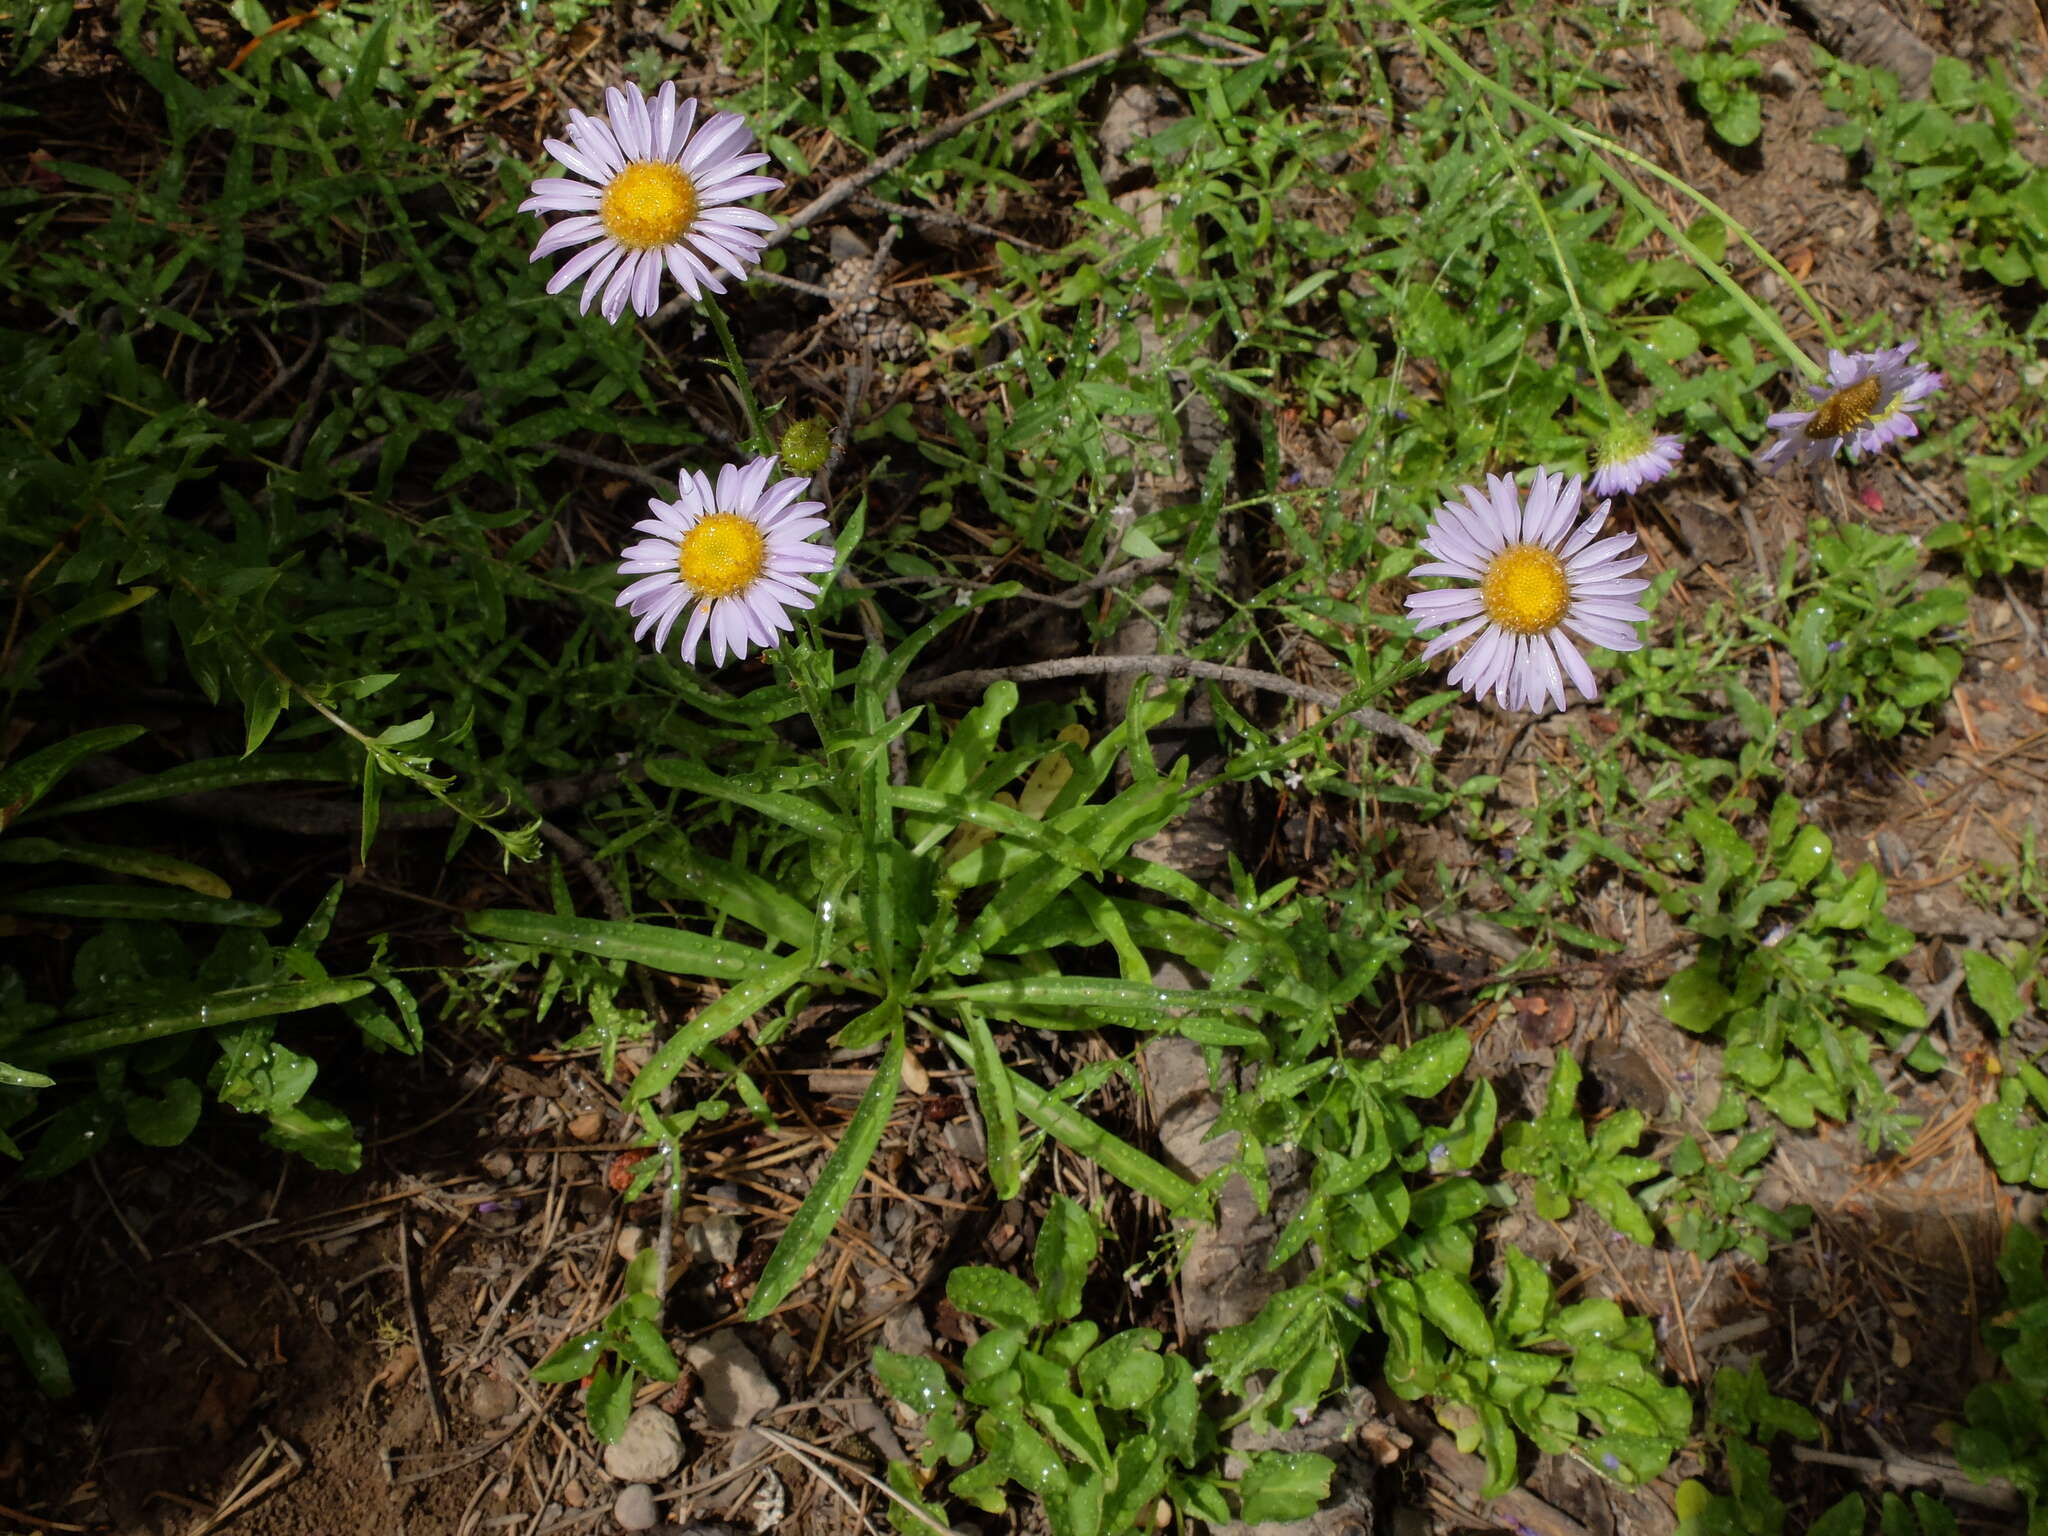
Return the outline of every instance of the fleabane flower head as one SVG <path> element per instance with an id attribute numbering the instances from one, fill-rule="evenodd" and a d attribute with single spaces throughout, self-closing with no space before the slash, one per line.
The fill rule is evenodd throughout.
<path id="1" fill-rule="evenodd" d="M 642 318 L 656 312 L 663 266 L 692 299 L 724 291 L 718 269 L 741 281 L 758 261 L 775 221 L 761 210 L 733 205 L 742 199 L 781 188 L 781 180 L 749 173 L 768 162 L 769 155 L 752 151 L 753 137 L 741 115 L 721 112 L 698 125 L 695 99 L 677 103 L 674 83 L 664 83 L 652 101 L 636 88 L 608 88 L 606 115 L 597 119 L 571 109 L 567 141 L 545 139 L 547 151 L 579 179 L 546 177 L 536 180 L 520 211 L 572 214 L 544 231 L 530 260 L 581 245 L 550 279 L 547 291 L 555 294 L 586 275 L 580 307 L 584 313 L 596 299 L 606 320 L 617 322 L 629 302 Z"/>
<path id="2" fill-rule="evenodd" d="M 694 664 L 699 643 L 708 633 L 714 665 L 778 645 L 782 633 L 795 629 L 789 610 L 813 608 L 819 587 L 811 578 L 832 568 L 833 548 L 809 542 L 828 527 L 821 502 L 798 500 L 810 482 L 798 476 L 773 480 L 778 461 L 762 456 L 743 466 L 728 464 L 720 469 L 715 483 L 701 472 L 681 472 L 676 502 L 649 499 L 650 518 L 634 526 L 650 537 L 622 551 L 620 573 L 638 577 L 615 599 L 638 619 L 636 641 L 653 629 L 653 648 L 662 650 L 679 616 L 690 611 L 680 647 L 684 660 Z"/>
<path id="3" fill-rule="evenodd" d="M 1944 376 L 1910 359 L 1916 343 L 1910 339 L 1893 348 L 1872 352 L 1829 352 L 1828 385 L 1807 385 L 1817 404 L 1810 410 L 1773 413 L 1766 423 L 1781 436 L 1757 455 L 1757 463 L 1769 471 L 1788 458 L 1799 463 L 1818 463 L 1834 457 L 1846 447 L 1854 458 L 1868 457 L 1892 443 L 1919 433 L 1914 417 L 1926 398 L 1944 387 Z"/>
<path id="4" fill-rule="evenodd" d="M 1654 434 L 1644 419 L 1630 415 L 1608 430 L 1594 445 L 1594 473 L 1589 486 L 1596 497 L 1604 498 L 1633 493 L 1666 477 L 1682 458 L 1682 438 L 1672 434 Z"/>
<path id="5" fill-rule="evenodd" d="M 1650 582 L 1629 576 L 1647 561 L 1631 532 L 1599 538 L 1610 508 L 1606 501 L 1579 522 L 1582 480 L 1538 471 L 1525 499 L 1510 479 L 1489 475 L 1487 491 L 1462 486 L 1462 501 L 1442 504 L 1421 545 L 1436 559 L 1415 568 L 1411 575 L 1455 577 L 1466 585 L 1413 593 L 1405 600 L 1421 631 L 1454 626 L 1431 640 L 1421 654 L 1425 661 L 1470 638 L 1473 643 L 1448 676 L 1480 702 L 1493 692 L 1502 706 L 1540 712 L 1567 707 L 1566 679 L 1589 701 L 1599 696 L 1594 674 L 1570 636 L 1620 652 L 1641 648 L 1637 627 L 1647 616 L 1636 598 Z"/>

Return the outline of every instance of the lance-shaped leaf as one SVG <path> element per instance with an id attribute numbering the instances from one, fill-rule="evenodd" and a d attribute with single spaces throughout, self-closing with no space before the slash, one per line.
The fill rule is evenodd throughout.
<path id="1" fill-rule="evenodd" d="M 353 1001 L 374 990 L 373 982 L 364 979 L 247 987 L 220 992 L 201 1003 L 187 1003 L 171 1009 L 134 1008 L 37 1032 L 9 1044 L 10 1057 L 17 1065 L 31 1066 L 81 1057 L 191 1031 Z"/>
<path id="2" fill-rule="evenodd" d="M 905 1039 L 900 1029 L 894 1033 L 854 1115 L 812 1189 L 768 1259 L 746 1313 L 750 1321 L 764 1318 L 794 1289 L 831 1234 L 877 1149 L 899 1093 Z"/>
<path id="3" fill-rule="evenodd" d="M 483 937 L 540 948 L 566 950 L 645 965 L 670 974 L 728 978 L 740 978 L 758 970 L 766 957 L 752 947 L 665 925 L 570 918 L 529 911 L 491 909 L 471 914 L 466 922 L 471 931 Z"/>

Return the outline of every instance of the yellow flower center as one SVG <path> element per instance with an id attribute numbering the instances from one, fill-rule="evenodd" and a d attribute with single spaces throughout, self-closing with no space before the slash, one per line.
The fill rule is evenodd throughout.
<path id="1" fill-rule="evenodd" d="M 1550 631 L 1561 621 L 1569 605 L 1569 588 L 1564 565 L 1552 551 L 1537 544 L 1513 544 L 1492 559 L 1482 577 L 1481 592 L 1485 613 L 1495 623 L 1519 635 L 1536 635 Z"/>
<path id="2" fill-rule="evenodd" d="M 714 513 L 702 519 L 681 538 L 678 566 L 682 580 L 701 597 L 709 599 L 731 598 L 748 589 L 759 577 L 766 566 L 766 539 L 758 526 L 747 518 L 727 513 Z"/>
<path id="3" fill-rule="evenodd" d="M 1871 375 L 1836 392 L 1821 403 L 1806 428 L 1806 436 L 1815 439 L 1840 436 L 1867 424 L 1882 395 L 1882 386 L 1879 376 Z"/>
<path id="4" fill-rule="evenodd" d="M 671 244 L 694 223 L 700 207 L 696 188 L 688 176 L 670 163 L 642 161 L 628 164 L 604 189 L 598 215 L 606 230 L 625 247 L 638 251 Z"/>

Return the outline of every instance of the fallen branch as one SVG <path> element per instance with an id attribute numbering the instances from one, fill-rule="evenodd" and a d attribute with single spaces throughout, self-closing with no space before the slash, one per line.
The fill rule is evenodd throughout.
<path id="1" fill-rule="evenodd" d="M 1168 654 L 1060 658 L 1006 668 L 968 670 L 908 683 L 902 693 L 909 700 L 975 693 L 998 681 L 1031 682 L 1078 676 L 1119 676 L 1145 674 L 1188 677 L 1242 686 L 1289 697 L 1330 709 L 1343 708 L 1344 695 L 1275 674 Z M 1421 732 L 1383 711 L 1359 705 L 1347 712 L 1370 731 L 1401 740 L 1413 750 L 1425 756 L 1435 756 L 1436 746 Z"/>
<path id="2" fill-rule="evenodd" d="M 1883 1459 L 1829 1452 L 1795 1444 L 1790 1450 L 1795 1460 L 1856 1471 L 1872 1484 L 1909 1489 L 1937 1486 L 1949 1498 L 2002 1512 L 2017 1512 L 2023 1506 L 2019 1493 L 2011 1484 L 1995 1478 L 1979 1483 L 1957 1467 L 1947 1466 L 1889 1449 Z"/>

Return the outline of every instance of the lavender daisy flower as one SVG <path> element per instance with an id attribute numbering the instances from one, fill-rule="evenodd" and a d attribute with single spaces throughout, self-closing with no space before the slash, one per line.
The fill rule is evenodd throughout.
<path id="1" fill-rule="evenodd" d="M 637 89 L 608 88 L 603 119 L 570 111 L 567 141 L 546 139 L 548 153 L 582 179 L 540 178 L 519 211 L 572 214 L 545 230 L 529 259 L 581 245 L 547 283 L 551 294 L 586 276 L 581 311 L 602 295 L 601 314 L 616 323 L 629 301 L 638 316 L 651 316 L 657 310 L 662 267 L 692 299 L 725 291 L 715 269 L 743 281 L 765 247 L 762 235 L 777 228 L 773 219 L 760 210 L 727 205 L 783 186 L 777 178 L 747 174 L 770 160 L 768 154 L 748 152 L 753 138 L 740 114 L 722 112 L 698 126 L 695 99 L 677 104 L 674 83 L 665 83 L 652 103 Z"/>
<path id="2" fill-rule="evenodd" d="M 1892 349 L 1847 354 L 1829 350 L 1829 385 L 1807 385 L 1817 404 L 1812 410 L 1773 413 L 1766 424 L 1782 435 L 1757 455 L 1757 463 L 1769 471 L 1788 458 L 1801 463 L 1820 463 L 1832 458 L 1845 446 L 1855 458 L 1868 457 L 1892 443 L 1918 434 L 1914 418 L 1924 399 L 1945 386 L 1943 375 L 1909 359 L 1917 343 L 1909 340 Z"/>
<path id="3" fill-rule="evenodd" d="M 1592 671 L 1566 631 L 1593 645 L 1629 652 L 1642 646 L 1636 627 L 1647 617 L 1636 598 L 1650 582 L 1628 576 L 1647 561 L 1630 532 L 1597 539 L 1610 511 L 1606 501 L 1575 526 L 1583 492 L 1580 478 L 1538 471 L 1524 502 L 1511 480 L 1489 475 L 1487 492 L 1462 486 L 1463 502 L 1442 504 L 1421 546 L 1437 559 L 1414 568 L 1413 575 L 1457 577 L 1471 585 L 1412 593 L 1405 601 L 1422 631 L 1454 625 L 1428 642 L 1421 659 L 1428 660 L 1467 638 L 1477 637 L 1448 677 L 1480 702 L 1493 692 L 1502 706 L 1539 712 L 1567 707 L 1566 679 L 1589 701 L 1599 696 Z"/>
<path id="4" fill-rule="evenodd" d="M 788 610 L 812 608 L 819 588 L 810 578 L 832 568 L 834 549 L 808 541 L 828 527 L 821 502 L 796 500 L 809 485 L 808 478 L 788 477 L 769 485 L 778 461 L 763 456 L 744 466 L 721 467 L 715 484 L 701 472 L 680 474 L 678 501 L 649 500 L 653 518 L 634 526 L 651 537 L 622 551 L 620 574 L 642 577 L 621 591 L 616 601 L 637 616 L 636 641 L 653 629 L 653 649 L 662 650 L 678 617 L 692 609 L 680 646 L 683 659 L 694 664 L 699 643 L 708 632 L 714 665 L 778 645 L 782 631 L 794 631 Z"/>
<path id="5" fill-rule="evenodd" d="M 1601 498 L 1633 493 L 1666 477 L 1682 458 L 1682 438 L 1672 434 L 1655 435 L 1640 417 L 1629 416 L 1608 430 L 1595 444 L 1593 474 L 1590 487 L 1594 495 Z"/>

